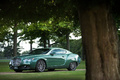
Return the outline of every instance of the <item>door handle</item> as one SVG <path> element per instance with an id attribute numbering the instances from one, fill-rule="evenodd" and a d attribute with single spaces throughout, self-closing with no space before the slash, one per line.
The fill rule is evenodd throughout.
<path id="1" fill-rule="evenodd" d="M 63 56 L 62 56 L 63 58 L 65 57 Z"/>

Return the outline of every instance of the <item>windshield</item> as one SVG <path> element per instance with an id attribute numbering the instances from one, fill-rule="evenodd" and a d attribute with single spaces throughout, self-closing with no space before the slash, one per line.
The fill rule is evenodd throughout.
<path id="1" fill-rule="evenodd" d="M 49 49 L 37 49 L 35 50 L 34 50 L 28 54 L 46 54 L 51 50 Z"/>

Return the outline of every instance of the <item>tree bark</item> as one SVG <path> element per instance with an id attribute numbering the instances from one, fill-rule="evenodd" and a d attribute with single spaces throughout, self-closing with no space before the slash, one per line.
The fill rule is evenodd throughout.
<path id="1" fill-rule="evenodd" d="M 83 47 L 82 46 L 82 50 L 81 55 L 83 56 L 81 56 L 83 61 L 85 61 L 85 55 Z"/>
<path id="2" fill-rule="evenodd" d="M 51 47 L 50 40 L 49 38 L 48 41 L 48 47 Z"/>
<path id="3" fill-rule="evenodd" d="M 69 38 L 69 34 L 70 33 L 66 34 L 66 41 L 67 45 L 66 43 L 67 47 L 67 50 L 70 50 L 70 43 Z"/>
<path id="4" fill-rule="evenodd" d="M 81 28 L 82 34 L 82 38 L 83 46 L 86 56 L 86 80 L 120 80 L 119 68 L 118 45 L 118 40 L 116 27 L 114 22 L 112 16 L 109 11 L 109 8 L 106 7 L 106 5 L 100 5 L 93 8 L 84 9 L 84 10 L 80 8 L 79 11 Z"/>
<path id="5" fill-rule="evenodd" d="M 32 46 L 33 42 L 31 38 L 30 40 L 30 51 L 32 51 Z"/>
<path id="6" fill-rule="evenodd" d="M 46 39 L 43 40 L 44 46 L 45 49 L 46 47 Z"/>
<path id="7" fill-rule="evenodd" d="M 13 56 L 16 56 L 17 54 L 17 23 L 15 23 L 14 28 L 14 35 L 13 40 L 14 38 L 13 47 Z"/>

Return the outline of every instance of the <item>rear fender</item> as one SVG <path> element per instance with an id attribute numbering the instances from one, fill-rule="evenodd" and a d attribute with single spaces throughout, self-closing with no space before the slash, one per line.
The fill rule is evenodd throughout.
<path id="1" fill-rule="evenodd" d="M 69 55 L 66 61 L 66 65 L 65 63 L 66 67 L 69 67 L 69 64 L 72 62 L 76 62 L 76 63 L 78 67 L 79 62 L 78 64 L 78 55 L 77 55 L 71 54 L 73 55 Z"/>

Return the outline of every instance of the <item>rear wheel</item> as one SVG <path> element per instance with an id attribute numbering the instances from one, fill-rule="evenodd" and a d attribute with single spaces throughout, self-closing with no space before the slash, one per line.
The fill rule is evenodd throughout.
<path id="1" fill-rule="evenodd" d="M 77 66 L 76 62 L 71 62 L 69 65 L 69 66 L 68 70 L 71 71 L 75 71 Z"/>
<path id="2" fill-rule="evenodd" d="M 39 60 L 36 65 L 36 71 L 39 72 L 44 72 L 45 71 L 45 67 L 46 67 L 45 61 L 41 60 Z"/>
<path id="3" fill-rule="evenodd" d="M 22 72 L 24 70 L 13 70 L 16 72 Z"/>

